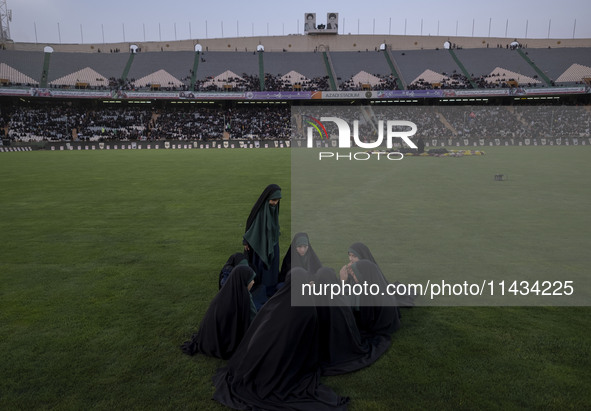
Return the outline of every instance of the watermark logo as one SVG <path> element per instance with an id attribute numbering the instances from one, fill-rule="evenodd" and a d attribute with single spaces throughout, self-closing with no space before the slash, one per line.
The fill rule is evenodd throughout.
<path id="1" fill-rule="evenodd" d="M 378 136 L 376 140 L 372 142 L 362 142 L 359 136 L 359 120 L 353 120 L 353 133 L 351 133 L 351 129 L 348 122 L 338 117 L 321 117 L 320 121 L 313 117 L 309 116 L 305 116 L 307 121 L 312 127 L 307 127 L 307 147 L 312 149 L 314 138 L 314 129 L 318 132 L 322 138 L 328 139 L 328 134 L 323 122 L 333 122 L 338 127 L 338 148 L 351 148 L 351 135 L 356 146 L 366 149 L 372 149 L 382 146 L 385 137 L 387 149 L 392 149 L 393 145 L 393 139 L 398 138 L 411 148 L 416 149 L 417 147 L 410 138 L 417 132 L 417 128 L 416 124 L 410 121 L 400 120 L 379 120 L 377 127 Z M 407 130 L 399 130 L 404 127 Z"/>
<path id="2" fill-rule="evenodd" d="M 307 123 L 309 124 L 316 129 L 319 134 L 320 134 L 321 138 L 325 138 L 327 141 L 329 138 L 328 133 L 326 129 L 322 123 L 317 119 L 311 116 L 305 115 L 303 116 Z M 314 132 L 313 131 L 309 126 L 308 129 L 308 147 L 311 147 L 310 135 Z"/>

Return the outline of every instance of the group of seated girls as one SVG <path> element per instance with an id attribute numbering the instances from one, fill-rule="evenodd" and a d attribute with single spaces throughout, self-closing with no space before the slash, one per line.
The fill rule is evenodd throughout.
<path id="1" fill-rule="evenodd" d="M 233 409 L 298 410 L 339 410 L 347 408 L 350 398 L 336 394 L 330 387 L 320 383 L 320 375 L 338 375 L 358 370 L 375 362 L 390 347 L 392 334 L 400 327 L 399 308 L 394 304 L 368 305 L 363 296 L 340 304 L 308 304 L 301 306 L 292 305 L 291 297 L 292 289 L 299 290 L 304 284 L 312 282 L 322 284 L 367 282 L 384 286 L 388 284 L 368 247 L 361 243 L 355 243 L 349 249 L 349 262 L 337 273 L 334 269 L 322 266 L 305 233 L 297 233 L 283 261 L 279 288 L 257 312 L 250 291 L 256 275 L 243 254 L 233 254 L 220 274 L 220 290 L 211 303 L 195 335 L 181 346 L 184 352 L 191 355 L 198 353 L 228 360 L 226 366 L 218 370 L 213 379 L 215 388 L 214 399 Z"/>

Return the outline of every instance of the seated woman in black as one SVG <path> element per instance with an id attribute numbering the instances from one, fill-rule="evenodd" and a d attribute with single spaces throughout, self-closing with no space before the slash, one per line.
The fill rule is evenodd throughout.
<path id="1" fill-rule="evenodd" d="M 367 288 L 371 289 L 372 285 L 377 285 L 379 291 L 377 295 L 373 295 L 370 293 L 362 293 L 353 296 L 352 303 L 352 308 L 355 316 L 356 322 L 362 337 L 370 338 L 379 335 L 389 335 L 401 327 L 399 313 L 396 298 L 386 293 L 388 284 L 383 274 L 377 265 L 369 260 L 360 260 L 350 265 L 352 273 L 352 281 L 356 284 L 362 284 L 367 283 Z"/>
<path id="2" fill-rule="evenodd" d="M 260 310 L 235 353 L 224 368 L 219 369 L 214 378 L 215 391 L 212 398 L 233 409 L 299 410 L 321 411 L 326 410 L 346 410 L 348 398 L 341 397 L 319 381 L 320 373 L 320 341 L 318 317 L 315 306 L 291 306 L 292 285 L 296 291 L 308 280 L 308 274 L 302 268 L 295 268 L 286 276 L 285 285 L 274 294 Z"/>
<path id="3" fill-rule="evenodd" d="M 318 257 L 312 247 L 307 233 L 296 233 L 288 250 L 284 257 L 279 275 L 279 280 L 278 289 L 285 280 L 285 276 L 292 268 L 301 267 L 313 275 L 322 265 Z"/>
<path id="4" fill-rule="evenodd" d="M 228 280 L 229 275 L 236 266 L 241 265 L 248 266 L 248 261 L 246 257 L 243 253 L 233 253 L 228 259 L 222 268 L 219 274 L 218 285 L 220 290 L 224 284 Z"/>
<path id="5" fill-rule="evenodd" d="M 364 244 L 360 242 L 356 242 L 349 247 L 348 252 L 349 263 L 340 269 L 339 277 L 348 284 L 354 284 L 354 274 L 351 269 L 351 265 L 356 262 L 360 260 L 368 260 L 372 262 L 377 265 L 376 261 L 368 247 Z"/>
<path id="6" fill-rule="evenodd" d="M 355 275 L 351 268 L 352 264 L 360 260 L 367 260 L 378 266 L 378 270 L 385 282 L 390 283 L 383 274 L 370 250 L 364 243 L 356 242 L 350 246 L 348 250 L 349 264 L 342 267 L 339 273 L 340 279 L 351 285 L 356 284 Z M 408 292 L 405 294 L 397 294 L 396 300 L 399 307 L 410 307 L 414 306 L 414 301 L 417 296 Z M 397 286 L 401 283 L 396 281 L 393 284 Z"/>
<path id="7" fill-rule="evenodd" d="M 254 282 L 255 272 L 248 266 L 239 265 L 233 269 L 225 283 L 210 304 L 201 323 L 197 333 L 193 335 L 191 340 L 184 343 L 181 347 L 184 353 L 192 355 L 198 352 L 207 355 L 223 359 L 227 359 L 234 353 L 256 314 L 256 310 L 249 291 Z"/>
<path id="8" fill-rule="evenodd" d="M 357 242 L 352 244 L 349 248 L 348 252 L 350 257 L 352 256 L 360 260 L 362 259 L 370 261 L 377 265 L 376 261 L 367 245 L 361 242 Z"/>
<path id="9" fill-rule="evenodd" d="M 389 347 L 391 343 L 390 335 L 376 335 L 369 338 L 362 338 L 356 323 L 354 314 L 346 299 L 338 294 L 333 300 L 322 296 L 317 296 L 317 311 L 318 315 L 321 345 L 321 367 L 323 375 L 336 375 L 351 372 L 367 366 L 376 361 Z M 314 278 L 314 283 L 321 287 L 325 284 L 339 284 L 335 270 L 331 268 L 323 267 L 318 270 Z"/>

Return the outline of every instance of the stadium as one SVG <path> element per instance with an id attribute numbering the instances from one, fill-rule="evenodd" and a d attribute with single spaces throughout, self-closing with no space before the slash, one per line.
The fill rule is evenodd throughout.
<path id="1" fill-rule="evenodd" d="M 102 140 L 211 142 L 211 147 L 226 141 L 274 142 L 289 140 L 289 111 L 292 106 L 315 104 L 423 107 L 469 105 L 506 108 L 502 114 L 519 123 L 512 108 L 527 105 L 589 106 L 591 44 L 585 39 L 531 39 L 423 37 L 417 36 L 340 35 L 323 29 L 305 34 L 254 38 L 245 37 L 168 42 L 42 45 L 5 42 L 2 47 L 0 73 L 4 145 L 14 142 L 13 147 L 60 149 L 66 140 L 71 148 L 77 148 L 81 143 Z M 463 135 L 458 125 L 434 109 L 431 114 L 453 140 Z M 113 119 L 125 117 L 125 126 L 114 127 Z M 46 115 L 47 127 L 39 124 L 41 115 Z M 99 148 L 95 144 L 84 144 L 83 148 Z M 251 121 L 253 113 L 258 113 L 259 121 Z"/>
<path id="2" fill-rule="evenodd" d="M 283 258 L 296 232 L 306 231 L 323 264 L 338 270 L 346 262 L 348 245 L 361 241 L 370 247 L 389 281 L 406 283 L 430 280 L 483 283 L 491 296 L 469 300 L 417 298 L 417 307 L 401 310 L 402 327 L 393 334 L 390 348 L 371 366 L 343 375 L 321 377 L 321 383 L 349 400 L 350 410 L 423 409 L 586 409 L 591 407 L 589 315 L 589 229 L 591 117 L 591 39 L 339 34 L 330 27 L 328 23 L 308 27 L 303 34 L 84 44 L 25 43 L 12 41 L 3 16 L 0 56 L 0 170 L 3 175 L 0 267 L 1 371 L 0 404 L 1 409 L 228 409 L 212 399 L 215 389 L 212 378 L 228 361 L 203 355 L 185 357 L 179 347 L 198 327 L 218 289 L 218 273 L 230 255 L 241 250 L 249 210 L 267 184 L 279 184 L 282 193 L 279 247 Z M 375 157 L 373 152 L 360 148 L 382 135 L 382 124 L 394 118 L 418 125 L 411 141 L 424 143 L 423 151 L 395 141 L 393 150 L 402 154 L 402 161 L 351 161 Z M 358 157 L 338 144 L 340 128 L 326 120 L 332 116 L 359 121 Z M 323 118 L 314 128 L 304 126 L 308 117 Z M 574 294 L 563 293 L 566 283 L 574 284 Z M 389 152 L 384 142 L 376 152 Z"/>

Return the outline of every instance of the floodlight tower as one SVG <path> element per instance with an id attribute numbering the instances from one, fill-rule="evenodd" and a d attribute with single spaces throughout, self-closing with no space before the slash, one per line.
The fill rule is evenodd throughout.
<path id="1" fill-rule="evenodd" d="M 12 10 L 8 10 L 6 0 L 0 0 L 0 42 L 4 43 L 5 41 L 11 41 L 9 23 L 12 19 Z"/>

